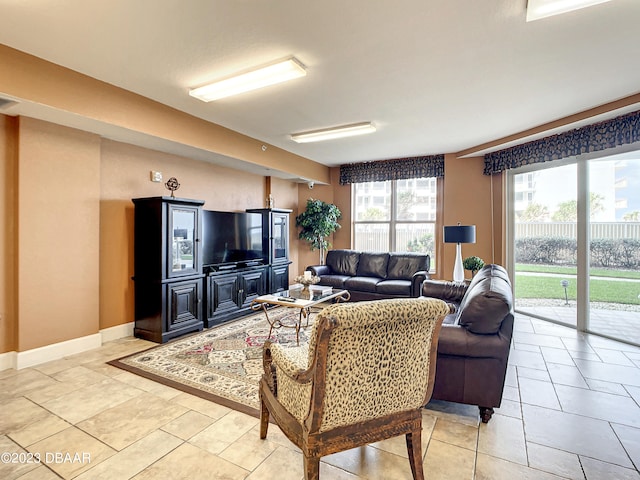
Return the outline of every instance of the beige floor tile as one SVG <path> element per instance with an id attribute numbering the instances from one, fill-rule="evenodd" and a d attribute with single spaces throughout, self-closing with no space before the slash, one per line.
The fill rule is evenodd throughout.
<path id="1" fill-rule="evenodd" d="M 66 358 L 62 358 L 57 360 L 56 360 L 37 365 L 32 368 L 47 375 L 53 375 L 59 372 L 62 372 L 78 365 L 76 361 L 72 361 Z"/>
<path id="2" fill-rule="evenodd" d="M 28 454 L 26 450 L 22 448 L 6 436 L 0 434 L 0 453 L 4 455 L 3 459 L 0 463 L 0 478 L 4 480 L 13 480 L 18 478 L 22 475 L 39 468 L 37 460 Z"/>
<path id="3" fill-rule="evenodd" d="M 0 433 L 5 434 L 14 432 L 45 419 L 51 415 L 46 409 L 23 397 L 19 397 L 5 402 L 1 405 L 0 426 Z"/>
<path id="4" fill-rule="evenodd" d="M 555 475 L 522 465 L 479 453 L 477 457 L 476 468 L 476 475 L 475 480 L 559 480 L 563 478 Z"/>
<path id="5" fill-rule="evenodd" d="M 323 461 L 329 464 L 351 473 L 360 477 L 372 480 L 386 480 L 391 479 L 398 480 L 411 479 L 412 475 L 408 459 L 370 446 L 366 446 L 353 449 L 323 457 Z"/>
<path id="6" fill-rule="evenodd" d="M 215 422 L 215 420 L 205 415 L 195 411 L 190 410 L 176 418 L 162 427 L 163 430 L 186 441 Z"/>
<path id="7" fill-rule="evenodd" d="M 107 409 L 92 417 L 77 424 L 78 427 L 115 449 L 119 451 L 146 436 L 154 430 L 158 429 L 178 417 L 186 413 L 187 409 L 181 405 L 177 405 L 147 393 L 143 393 L 114 407 Z"/>
<path id="8" fill-rule="evenodd" d="M 523 405 L 523 416 L 526 429 L 527 441 L 534 443 L 593 458 L 620 465 L 624 467 L 632 467 L 631 461 L 613 431 L 610 424 L 604 421 L 544 408 L 527 405 Z"/>
<path id="9" fill-rule="evenodd" d="M 371 447 L 380 449 L 385 451 L 408 459 L 408 454 L 405 434 L 370 444 Z M 426 454 L 427 447 L 438 419 L 434 415 L 426 414 L 423 410 L 422 421 L 421 448 L 422 457 Z"/>
<path id="10" fill-rule="evenodd" d="M 424 461 L 424 466 L 425 478 L 432 480 L 447 480 L 451 479 L 462 480 L 471 480 L 474 478 L 475 460 L 475 449 L 470 450 L 434 439 L 433 438 L 429 444 Z"/>
<path id="11" fill-rule="evenodd" d="M 15 374 L 0 380 L 0 402 L 21 396 L 30 391 L 44 388 L 57 383 L 53 378 L 34 369 L 25 369 L 19 371 Z"/>
<path id="12" fill-rule="evenodd" d="M 100 382 L 110 378 L 82 365 L 78 365 L 63 371 L 54 374 L 51 376 L 58 381 L 71 386 L 78 385 L 85 386 Z"/>
<path id="13" fill-rule="evenodd" d="M 49 386 L 28 391 L 23 395 L 27 398 L 39 404 L 42 404 L 68 394 L 84 387 L 84 385 L 77 383 L 73 385 L 57 381 L 54 383 L 49 385 Z"/>
<path id="14" fill-rule="evenodd" d="M 33 444 L 70 427 L 72 425 L 55 415 L 50 414 L 43 418 L 41 416 L 38 420 L 8 434 L 15 442 L 26 448 Z"/>
<path id="15" fill-rule="evenodd" d="M 19 480 L 59 480 L 60 477 L 51 470 L 45 466 L 40 466 L 19 477 Z M 8 480 L 4 477 L 1 478 Z"/>
<path id="16" fill-rule="evenodd" d="M 154 381 L 126 371 L 121 370 L 118 375 L 113 376 L 114 379 L 122 382 L 168 400 L 182 394 L 179 390 L 175 389 Z"/>
<path id="17" fill-rule="evenodd" d="M 478 428 L 456 422 L 452 422 L 445 419 L 439 419 L 436 424 L 432 435 L 432 439 L 458 446 L 467 449 L 475 451 L 478 441 Z"/>
<path id="18" fill-rule="evenodd" d="M 292 441 L 287 438 L 277 425 L 273 424 L 269 424 L 267 435 L 266 439 L 273 443 L 300 453 L 301 451 Z M 260 428 L 259 423 L 249 432 L 250 435 L 254 435 L 259 439 L 259 432 Z"/>
<path id="19" fill-rule="evenodd" d="M 301 480 L 303 477 L 303 458 L 301 454 L 283 447 L 279 447 L 248 476 L 246 480 L 263 480 L 267 479 L 288 480 Z"/>
<path id="20" fill-rule="evenodd" d="M 521 407 L 521 403 L 516 401 L 506 399 L 502 399 L 501 404 L 499 408 L 495 408 L 495 413 L 502 415 L 516 418 L 521 419 L 522 417 Z"/>
<path id="21" fill-rule="evenodd" d="M 101 382 L 84 387 L 78 390 L 49 401 L 44 402 L 43 406 L 57 415 L 74 424 L 91 417 L 107 409 L 122 403 L 143 393 L 140 389 L 134 388 L 113 380 L 109 379 Z"/>
<path id="22" fill-rule="evenodd" d="M 72 478 L 113 455 L 115 451 L 84 432 L 74 427 L 69 428 L 47 438 L 30 446 L 28 450 L 40 455 L 44 464 L 61 477 L 67 479 Z"/>
<path id="23" fill-rule="evenodd" d="M 584 476 L 578 455 L 532 443 L 527 443 L 527 449 L 530 467 L 574 480 L 584 480 Z"/>
<path id="24" fill-rule="evenodd" d="M 205 450 L 214 454 L 218 454 L 224 450 L 259 423 L 258 419 L 236 411 L 232 411 L 201 432 L 190 439 L 190 443 L 196 445 Z"/>
<path id="25" fill-rule="evenodd" d="M 612 424 L 611 425 L 625 450 L 638 470 L 640 467 L 640 429 L 623 425 Z"/>
<path id="26" fill-rule="evenodd" d="M 230 445 L 219 454 L 219 456 L 247 470 L 253 470 L 257 467 L 278 448 L 280 447 L 277 443 L 270 441 L 269 438 L 263 440 L 259 438 L 259 434 L 252 428 L 235 442 Z"/>
<path id="27" fill-rule="evenodd" d="M 134 443 L 88 470 L 76 478 L 75 480 L 129 479 L 142 471 L 182 444 L 182 440 L 170 434 L 160 431 L 154 431 L 147 436 Z"/>
<path id="28" fill-rule="evenodd" d="M 509 417 L 494 414 L 489 423 L 480 425 L 478 444 L 478 453 L 483 453 L 507 460 L 513 462 L 526 465 L 527 461 L 523 423 L 521 420 Z"/>
<path id="29" fill-rule="evenodd" d="M 640 475 L 637 470 L 622 467 L 586 457 L 581 457 L 582 466 L 583 466 L 585 474 L 587 480 L 600 480 L 604 479 L 627 480 L 640 480 Z"/>
<path id="30" fill-rule="evenodd" d="M 172 401 L 185 407 L 199 412 L 212 418 L 217 419 L 221 418 L 233 410 L 231 409 L 208 400 L 186 393 L 181 393 L 174 397 Z"/>
<path id="31" fill-rule="evenodd" d="M 460 404 L 456 403 L 437 400 L 431 400 L 425 408 L 427 413 L 438 418 L 443 418 L 455 422 L 457 422 L 473 426 L 478 426 L 479 422 L 479 411 L 477 406 Z"/>
<path id="32" fill-rule="evenodd" d="M 184 443 L 144 470 L 139 474 L 132 478 L 132 480 L 156 480 L 160 479 L 183 480 L 190 480 L 204 478 L 208 480 L 242 480 L 246 478 L 249 472 L 225 460 L 188 443 Z M 266 479 L 271 477 L 261 477 Z"/>

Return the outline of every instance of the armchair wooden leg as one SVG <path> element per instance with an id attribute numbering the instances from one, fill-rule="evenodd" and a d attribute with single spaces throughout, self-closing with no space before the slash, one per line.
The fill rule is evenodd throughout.
<path id="1" fill-rule="evenodd" d="M 320 457 L 307 457 L 305 454 L 304 459 L 305 480 L 319 480 L 319 467 Z"/>
<path id="2" fill-rule="evenodd" d="M 269 422 L 269 412 L 264 401 L 263 401 L 261 397 L 261 403 L 260 426 L 260 438 L 265 440 L 267 433 Z"/>
<path id="3" fill-rule="evenodd" d="M 424 476 L 421 443 L 421 431 L 417 430 L 406 434 L 406 439 L 408 455 L 412 473 L 414 480 L 424 480 Z"/>

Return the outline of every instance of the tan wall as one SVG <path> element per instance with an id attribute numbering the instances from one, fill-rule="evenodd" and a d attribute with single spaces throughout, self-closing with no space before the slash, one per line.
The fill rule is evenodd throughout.
<path id="1" fill-rule="evenodd" d="M 495 233 L 502 231 L 502 205 L 495 206 L 494 197 L 499 193 L 491 190 L 500 186 L 499 182 L 483 174 L 484 162 L 482 157 L 477 157 L 460 159 L 454 154 L 446 154 L 445 159 L 445 169 L 442 217 L 443 225 L 455 225 L 459 222 L 463 225 L 476 225 L 476 244 L 462 244 L 462 257 L 477 256 L 483 259 L 487 263 L 503 263 L 504 259 L 498 251 L 496 255 L 494 244 L 496 244 Z M 441 262 L 434 277 L 451 280 L 456 252 L 455 244 L 448 244 L 438 243 L 442 248 Z M 465 271 L 465 276 L 470 277 L 470 272 Z M 503 241 L 499 241 L 500 249 Z"/>
<path id="2" fill-rule="evenodd" d="M 18 240 L 19 244 L 17 272 L 19 325 L 17 351 L 23 351 L 87 335 L 98 333 L 99 245 L 100 140 L 97 136 L 40 121 L 22 117 L 19 121 L 18 150 Z"/>
<path id="3" fill-rule="evenodd" d="M 133 250 L 133 228 L 134 210 L 131 198 L 168 195 L 163 183 L 171 176 L 176 177 L 181 185 L 175 196 L 204 200 L 206 210 L 243 211 L 248 208 L 260 208 L 265 206 L 266 193 L 264 177 L 217 166 L 211 164 L 111 141 L 103 140 L 101 152 L 100 269 L 100 329 L 133 321 L 134 317 Z M 271 189 L 278 208 L 297 208 L 297 184 L 282 180 L 271 179 Z M 150 181 L 150 170 L 163 172 L 163 182 L 155 183 Z M 297 256 L 294 252 L 292 260 L 297 263 Z"/>
<path id="4" fill-rule="evenodd" d="M 16 162 L 16 151 L 15 147 L 16 131 L 16 122 L 14 118 L 0 115 L 0 254 L 0 353 L 15 351 L 17 342 L 16 335 L 16 314 L 15 310 L 16 302 L 15 277 L 16 235 L 15 221 L 16 207 L 16 190 L 15 186 Z"/>

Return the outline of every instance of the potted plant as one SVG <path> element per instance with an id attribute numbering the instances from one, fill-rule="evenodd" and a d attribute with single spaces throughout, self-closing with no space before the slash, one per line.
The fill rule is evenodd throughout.
<path id="1" fill-rule="evenodd" d="M 299 235 L 300 239 L 310 242 L 311 250 L 320 249 L 320 264 L 324 264 L 324 251 L 332 245 L 327 241 L 327 237 L 341 227 L 337 221 L 341 216 L 341 212 L 337 206 L 332 204 L 310 198 L 307 202 L 306 210 L 296 217 L 296 226 L 301 228 Z"/>
<path id="2" fill-rule="evenodd" d="M 463 266 L 465 270 L 470 270 L 472 273 L 472 278 L 475 276 L 476 272 L 480 270 L 486 263 L 480 258 L 476 256 L 472 256 L 464 259 L 463 262 Z"/>

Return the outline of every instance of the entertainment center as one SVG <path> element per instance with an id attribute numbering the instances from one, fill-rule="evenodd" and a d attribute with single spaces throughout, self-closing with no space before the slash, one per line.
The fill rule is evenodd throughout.
<path id="1" fill-rule="evenodd" d="M 287 289 L 289 280 L 289 216 L 292 210 L 268 208 L 250 209 L 245 212 L 224 212 L 203 209 L 204 201 L 163 196 L 133 199 L 135 210 L 134 230 L 135 336 L 160 343 L 185 334 L 220 324 L 250 312 L 250 303 L 258 296 Z"/>

